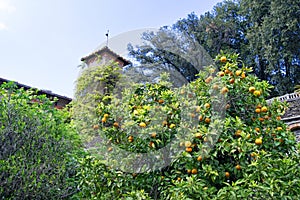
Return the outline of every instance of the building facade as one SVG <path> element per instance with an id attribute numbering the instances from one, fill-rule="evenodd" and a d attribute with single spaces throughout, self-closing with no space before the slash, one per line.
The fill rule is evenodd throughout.
<path id="1" fill-rule="evenodd" d="M 116 62 L 121 68 L 131 63 L 127 60 L 116 53 L 114 52 L 106 46 L 102 48 L 93 52 L 90 54 L 82 58 L 81 57 L 81 61 L 85 63 L 88 67 L 106 64 L 106 63 L 111 62 Z"/>

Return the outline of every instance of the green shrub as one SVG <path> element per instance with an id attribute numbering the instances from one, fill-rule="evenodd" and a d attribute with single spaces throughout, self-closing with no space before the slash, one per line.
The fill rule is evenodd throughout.
<path id="1" fill-rule="evenodd" d="M 62 199 L 77 191 L 73 178 L 76 173 L 76 160 L 72 159 L 75 148 L 79 146 L 79 141 L 71 125 L 68 112 L 62 110 L 58 110 L 53 107 L 54 102 L 49 100 L 45 95 L 36 95 L 33 91 L 21 89 L 17 89 L 16 85 L 12 83 L 4 83 L 0 88 L 0 199 Z"/>

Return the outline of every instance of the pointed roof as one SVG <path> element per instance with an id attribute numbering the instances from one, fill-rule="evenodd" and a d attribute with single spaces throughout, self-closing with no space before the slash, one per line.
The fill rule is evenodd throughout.
<path id="1" fill-rule="evenodd" d="M 81 61 L 85 61 L 88 60 L 93 57 L 97 55 L 104 55 L 102 54 L 107 53 L 111 55 L 117 59 L 115 60 L 119 60 L 123 62 L 125 66 L 129 64 L 130 64 L 132 63 L 128 60 L 119 55 L 110 49 L 106 46 L 102 48 L 93 52 L 86 56 L 81 58 Z"/>

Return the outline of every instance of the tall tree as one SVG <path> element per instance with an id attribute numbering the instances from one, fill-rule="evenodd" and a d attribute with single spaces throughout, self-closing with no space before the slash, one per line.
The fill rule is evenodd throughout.
<path id="1" fill-rule="evenodd" d="M 299 78 L 299 64 L 300 38 L 299 25 L 300 0 L 292 1 L 273 0 L 257 1 L 241 0 L 241 13 L 244 15 L 247 22 L 247 34 L 246 36 L 249 42 L 249 46 L 245 46 L 252 50 L 248 55 L 249 59 L 255 67 L 255 73 L 260 79 L 267 80 L 275 87 L 273 95 L 280 95 L 292 91 Z"/>
<path id="2" fill-rule="evenodd" d="M 171 26 L 161 28 L 156 34 L 152 33 L 145 33 L 144 38 L 148 43 L 148 45 L 129 48 L 131 54 L 144 65 L 151 63 L 160 68 L 162 63 L 166 67 L 170 67 L 180 73 L 187 81 L 191 81 L 196 78 L 195 73 L 202 69 L 196 67 L 194 62 L 190 62 L 195 54 L 191 53 L 193 51 L 182 51 L 181 53 L 188 54 L 190 59 L 183 59 L 170 53 L 166 48 L 158 45 L 164 44 L 166 40 L 173 44 L 174 40 L 178 40 L 178 35 L 184 36 L 185 40 L 181 40 L 179 44 L 184 49 L 195 49 L 195 43 L 199 46 L 203 47 L 209 55 L 213 58 L 222 50 L 228 53 L 239 53 L 241 57 L 247 65 L 252 66 L 256 75 L 262 80 L 266 80 L 275 87 L 270 96 L 280 95 L 293 91 L 296 84 L 299 84 L 300 70 L 300 10 L 300 0 L 289 0 L 285 1 L 281 0 L 234 0 L 230 1 L 225 1 L 216 5 L 212 11 L 198 17 L 195 13 L 190 13 L 187 18 L 181 19 Z M 172 49 L 174 47 L 166 45 Z M 165 41 L 161 41 L 163 37 Z"/>
<path id="3" fill-rule="evenodd" d="M 242 41 L 245 41 L 242 27 L 240 23 L 239 6 L 236 1 L 228 1 L 223 3 L 219 3 L 212 12 L 208 12 L 199 17 L 194 13 L 189 14 L 187 18 L 181 19 L 171 26 L 162 27 L 157 33 L 144 33 L 143 38 L 147 43 L 147 44 L 134 48 L 133 46 L 129 46 L 129 51 L 143 66 L 148 65 L 151 69 L 154 66 L 162 69 L 171 70 L 173 75 L 174 70 L 184 77 L 185 77 L 188 82 L 195 80 L 197 75 L 204 65 L 208 65 L 212 63 L 212 61 L 209 57 L 215 57 L 221 50 L 225 50 L 228 52 L 240 52 Z"/>

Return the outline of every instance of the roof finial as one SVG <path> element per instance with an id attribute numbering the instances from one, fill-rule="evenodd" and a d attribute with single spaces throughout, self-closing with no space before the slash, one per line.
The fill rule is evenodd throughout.
<path id="1" fill-rule="evenodd" d="M 105 34 L 107 38 L 107 42 L 106 45 L 108 48 L 108 41 L 109 31 L 108 29 L 106 34 Z"/>

